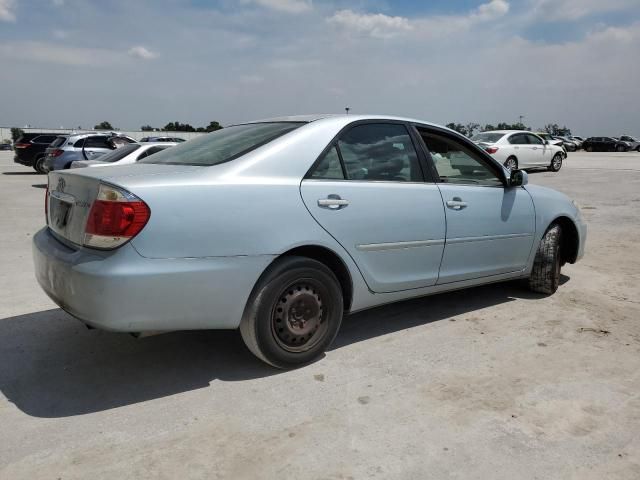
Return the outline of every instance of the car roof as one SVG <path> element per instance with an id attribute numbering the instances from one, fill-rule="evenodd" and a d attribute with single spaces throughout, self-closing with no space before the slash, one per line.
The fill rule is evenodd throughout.
<path id="1" fill-rule="evenodd" d="M 523 130 L 489 130 L 491 131 L 486 131 L 480 132 L 477 134 L 488 133 L 492 133 L 505 134 L 503 135 L 514 133 L 534 133 L 529 131 Z"/>

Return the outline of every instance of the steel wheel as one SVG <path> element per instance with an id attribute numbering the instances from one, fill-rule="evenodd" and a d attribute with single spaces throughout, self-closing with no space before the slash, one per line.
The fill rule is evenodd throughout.
<path id="1" fill-rule="evenodd" d="M 517 161 L 515 158 L 511 157 L 505 161 L 504 165 L 508 170 L 512 171 L 517 169 L 518 167 Z"/>
<path id="2" fill-rule="evenodd" d="M 291 368 L 306 364 L 321 357 L 335 337 L 340 327 L 344 308 L 342 288 L 334 273 L 323 263 L 306 257 L 291 256 L 278 259 L 265 271 L 257 283 L 248 301 L 240 326 L 240 332 L 245 343 L 251 352 L 265 362 L 279 368 Z"/>
<path id="3" fill-rule="evenodd" d="M 273 308 L 271 316 L 271 324 L 272 332 L 277 343 L 285 350 L 296 353 L 308 350 L 314 346 L 323 337 L 328 324 L 324 321 L 324 313 L 323 300 L 319 293 L 320 290 L 314 279 L 307 279 L 292 284 L 282 292 Z"/>

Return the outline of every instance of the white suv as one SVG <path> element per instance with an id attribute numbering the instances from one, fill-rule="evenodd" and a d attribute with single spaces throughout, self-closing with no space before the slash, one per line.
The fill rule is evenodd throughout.
<path id="1" fill-rule="evenodd" d="M 537 135 L 527 131 L 504 130 L 483 132 L 473 136 L 472 140 L 489 153 L 509 170 L 544 167 L 556 172 L 561 168 L 565 154 L 562 147 L 552 144 Z"/>

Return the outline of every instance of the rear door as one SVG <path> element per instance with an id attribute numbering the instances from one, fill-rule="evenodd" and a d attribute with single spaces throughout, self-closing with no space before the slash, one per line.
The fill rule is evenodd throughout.
<path id="1" fill-rule="evenodd" d="M 445 215 L 440 193 L 435 182 L 425 182 L 414 140 L 405 124 L 398 122 L 363 122 L 348 127 L 327 148 L 301 183 L 302 198 L 310 213 L 321 226 L 340 243 L 356 263 L 370 289 L 375 292 L 391 292 L 429 286 L 436 284 L 444 246 L 445 232 Z"/>
<path id="2" fill-rule="evenodd" d="M 113 144 L 109 142 L 109 137 L 102 135 L 98 135 L 96 136 L 90 136 L 85 139 L 83 147 L 83 157 L 88 160 L 93 160 L 99 158 L 100 156 L 113 150 L 114 148 Z"/>
<path id="3" fill-rule="evenodd" d="M 502 181 L 500 167 L 460 139 L 439 129 L 427 127 L 416 127 L 432 158 L 439 157 L 439 161 L 432 161 L 436 170 L 445 207 L 447 228 L 445 249 L 440 269 L 438 284 L 448 283 L 519 271 L 525 268 L 532 248 L 535 229 L 535 210 L 529 193 L 523 187 L 505 188 Z M 447 159 L 465 155 L 469 162 L 475 162 L 476 166 L 469 174 L 454 169 L 448 164 Z"/>

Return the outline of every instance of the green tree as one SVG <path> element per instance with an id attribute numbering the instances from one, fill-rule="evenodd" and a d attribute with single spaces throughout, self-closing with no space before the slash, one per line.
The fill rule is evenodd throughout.
<path id="1" fill-rule="evenodd" d="M 94 129 L 97 130 L 114 130 L 114 127 L 108 121 L 104 121 L 94 126 Z"/>
<path id="2" fill-rule="evenodd" d="M 544 131 L 552 135 L 557 136 L 570 136 L 571 134 L 571 130 L 565 126 L 560 127 L 558 124 L 548 124 L 544 126 Z"/>
<path id="3" fill-rule="evenodd" d="M 11 136 L 14 143 L 21 137 L 24 135 L 24 131 L 22 129 L 18 128 L 11 128 Z"/>
<path id="4" fill-rule="evenodd" d="M 196 130 L 192 125 L 188 124 L 183 124 L 177 121 L 175 122 L 171 122 L 166 125 L 163 129 L 165 131 L 188 132 L 195 132 Z"/>
<path id="5" fill-rule="evenodd" d="M 454 122 L 446 124 L 446 127 L 459 133 L 466 136 L 467 135 L 467 131 L 465 126 L 459 123 L 452 123 Z"/>
<path id="6" fill-rule="evenodd" d="M 212 132 L 223 128 L 218 121 L 211 121 L 207 127 L 205 129 L 206 132 Z"/>
<path id="7" fill-rule="evenodd" d="M 144 132 L 150 131 L 154 131 L 155 129 L 155 128 L 149 125 L 145 125 L 140 127 L 141 129 L 141 131 L 146 131 Z"/>

